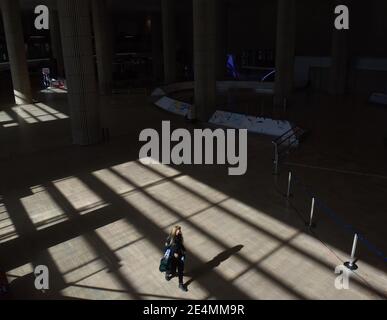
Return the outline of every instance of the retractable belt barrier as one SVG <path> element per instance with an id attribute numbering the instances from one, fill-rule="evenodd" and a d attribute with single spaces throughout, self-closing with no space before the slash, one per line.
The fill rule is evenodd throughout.
<path id="1" fill-rule="evenodd" d="M 312 192 L 291 172 L 289 172 L 287 189 L 286 196 L 289 201 L 290 201 L 292 187 L 296 185 L 302 190 L 307 197 L 311 199 L 311 203 L 310 216 L 309 221 L 305 224 L 309 228 L 315 228 L 316 226 L 313 222 L 314 210 L 316 206 L 320 211 L 328 216 L 341 229 L 350 234 L 354 237 L 353 242 L 350 261 L 343 264 L 351 270 L 357 269 L 355 255 L 357 243 L 358 240 L 371 252 L 380 258 L 387 264 L 387 256 L 378 248 L 366 239 L 364 235 L 357 231 L 352 225 L 348 223 L 341 217 L 337 214 L 327 205 Z"/>

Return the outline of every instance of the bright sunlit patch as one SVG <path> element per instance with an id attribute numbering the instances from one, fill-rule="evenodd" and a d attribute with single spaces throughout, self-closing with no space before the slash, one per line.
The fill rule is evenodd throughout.
<path id="1" fill-rule="evenodd" d="M 29 104 L 18 106 L 11 107 L 12 109 L 17 115 L 21 119 L 30 124 L 34 123 L 43 122 L 65 119 L 70 118 L 65 114 L 57 110 L 42 103 L 37 103 L 35 104 Z M 2 118 L 7 119 L 6 115 L 3 114 Z M 1 114 L 0 119 L 1 121 Z"/>
<path id="2" fill-rule="evenodd" d="M 51 115 L 59 119 L 64 119 L 69 118 L 67 115 L 43 103 L 36 103 L 35 106 L 46 112 L 46 113 Z"/>
<path id="3" fill-rule="evenodd" d="M 161 170 L 165 176 L 162 176 L 149 170 L 136 161 L 131 161 L 111 167 L 112 168 L 94 171 L 92 174 L 104 183 L 111 189 L 118 194 L 124 196 L 130 192 L 140 188 L 146 188 L 155 184 L 161 184 L 172 178 L 179 176 L 181 174 L 176 170 L 168 170 L 168 166 L 162 166 Z"/>
<path id="4" fill-rule="evenodd" d="M 56 120 L 58 119 L 51 115 L 46 115 L 42 116 L 39 116 L 36 118 L 43 122 L 54 121 L 52 120 Z"/>
<path id="5" fill-rule="evenodd" d="M 100 269 L 105 266 L 99 258 L 99 256 L 90 247 L 87 241 L 82 235 L 51 247 L 48 250 L 54 260 L 58 266 L 59 271 L 64 275 L 67 282 L 75 282 L 91 273 L 88 271 L 95 271 Z"/>
<path id="6" fill-rule="evenodd" d="M 71 176 L 55 181 L 46 188 L 40 185 L 30 187 L 31 194 L 21 199 L 23 205 L 34 224 L 48 225 L 49 220 L 68 216 L 72 217 L 107 206 L 106 199 L 111 200 L 120 220 L 104 220 L 103 215 L 111 212 L 102 212 L 101 220 L 106 222 L 95 229 L 87 228 L 87 223 L 80 225 L 74 238 L 62 242 L 48 249 L 66 284 L 60 293 L 66 296 L 91 299 L 136 298 L 144 293 L 171 297 L 176 295 L 176 283 L 166 283 L 158 270 L 163 238 L 174 224 L 181 224 L 188 251 L 186 280 L 190 279 L 192 270 L 203 268 L 201 274 L 208 273 L 212 280 L 196 278 L 189 287 L 191 297 L 199 299 L 222 296 L 220 289 L 240 291 L 248 297 L 259 299 L 308 298 L 334 298 L 340 296 L 334 286 L 334 267 L 341 262 L 317 239 L 277 217 L 284 209 L 280 197 L 277 204 L 275 197 L 261 189 L 261 202 L 252 207 L 240 198 L 232 198 L 214 187 L 165 165 L 144 165 L 135 160 L 92 172 L 94 183 L 89 182 L 90 176 L 78 177 Z M 359 273 L 383 293 L 387 279 L 384 272 L 359 260 Z M 353 280 L 354 291 L 341 292 L 341 297 L 362 299 L 372 297 L 369 289 Z M 7 209 L 0 203 L 0 222 L 9 223 Z M 345 252 L 332 248 L 340 257 L 348 258 Z M 14 277 L 32 268 L 23 266 Z M 105 194 L 102 184 L 112 191 Z M 71 214 L 61 211 L 70 207 Z M 215 282 L 218 286 L 215 290 L 211 287 Z M 162 293 L 154 292 L 162 286 Z M 193 260 L 199 265 L 190 265 Z M 98 193 L 92 191 L 95 186 Z"/>
<path id="7" fill-rule="evenodd" d="M 231 213 L 244 219 L 247 224 L 249 223 L 268 228 L 274 232 L 280 230 L 280 234 L 284 237 L 287 237 L 295 231 L 295 228 L 291 227 L 287 224 L 280 221 L 257 209 L 247 205 L 239 200 L 232 198 L 226 200 L 219 204 L 219 208 Z M 188 194 L 195 195 L 200 199 L 210 204 L 218 202 L 227 199 L 227 195 L 212 187 L 191 177 L 191 176 L 184 175 L 171 180 L 171 188 L 174 190 L 169 193 L 176 196 L 174 197 L 184 199 Z M 165 171 L 165 165 L 142 165 L 145 167 L 162 176 Z M 168 200 L 168 194 L 157 196 L 161 199 Z M 175 195 L 180 194 L 180 198 Z M 173 201 L 167 201 L 171 203 Z"/>
<path id="8" fill-rule="evenodd" d="M 235 270 L 240 270 L 243 276 L 235 278 L 236 285 L 254 297 L 259 298 L 270 296 L 274 298 L 283 297 L 295 298 L 300 297 L 302 292 L 305 297 L 317 297 L 312 291 L 303 290 L 298 277 L 291 278 L 286 276 L 291 270 L 277 274 L 272 270 L 274 265 L 284 257 L 294 256 L 300 258 L 298 264 L 311 264 L 312 268 L 317 268 L 320 263 L 328 264 L 325 269 L 320 267 L 321 278 L 323 283 L 333 283 L 334 277 L 334 265 L 340 262 L 336 258 L 331 261 L 324 261 L 321 256 L 321 243 L 306 234 L 300 239 L 297 229 L 267 214 L 236 199 L 230 198 L 207 210 L 199 215 L 189 219 L 198 229 L 187 224 L 184 228 L 186 235 L 193 230 L 196 238 L 199 232 L 205 238 L 210 236 L 221 241 L 227 248 L 237 243 L 243 243 L 244 247 L 240 254 L 244 259 L 229 259 L 219 271 L 228 279 L 232 279 L 235 275 Z M 156 192 L 157 186 L 147 189 L 147 194 L 174 210 L 179 214 L 184 211 L 176 205 L 180 199 L 185 199 L 190 205 L 194 204 L 189 194 L 194 194 L 202 200 L 212 204 L 222 193 L 190 177 L 184 175 L 171 180 L 163 185 L 163 189 Z M 149 204 L 141 207 L 142 203 L 153 202 L 144 195 L 142 199 L 131 199 L 137 196 L 126 198 L 131 204 L 147 215 L 152 215 L 153 211 L 161 212 L 158 208 L 148 209 Z M 252 277 L 247 283 L 266 280 L 266 286 L 273 288 L 273 292 L 246 289 L 246 277 Z M 262 261 L 262 267 L 249 269 L 245 274 L 246 263 L 253 263 L 253 261 Z M 198 244 L 192 249 L 199 257 L 203 249 Z M 317 246 L 306 253 L 305 248 L 313 243 Z M 150 166 L 145 167 L 157 172 L 161 166 Z M 287 239 L 291 239 L 292 243 L 286 243 Z M 288 289 L 298 287 L 298 290 Z M 233 266 L 227 268 L 228 263 Z M 336 290 L 332 285 L 330 289 Z M 261 245 L 257 248 L 258 241 Z M 152 219 L 156 224 L 157 220 Z M 334 296 L 333 291 L 330 296 Z"/>
<path id="9" fill-rule="evenodd" d="M 4 111 L 0 111 L 0 123 L 6 122 L 10 122 L 14 120 L 9 116 L 9 114 Z"/>
<path id="10" fill-rule="evenodd" d="M 116 193 L 121 195 L 134 190 L 135 188 L 124 181 L 124 180 L 113 173 L 108 169 L 101 169 L 103 170 L 99 170 L 92 173 L 94 176 L 100 180 Z"/>
<path id="11" fill-rule="evenodd" d="M 26 276 L 32 273 L 33 273 L 33 267 L 32 263 L 27 263 L 11 270 L 10 270 L 6 273 L 9 283 L 10 283 L 13 281 Z"/>
<path id="12" fill-rule="evenodd" d="M 146 158 L 142 158 L 137 161 L 139 165 L 146 166 L 142 164 L 145 163 L 152 163 L 145 165 L 148 167 L 155 170 L 159 173 L 165 176 L 174 176 L 182 173 L 170 166 L 162 164 L 158 160 L 148 157 L 144 157 Z"/>
<path id="13" fill-rule="evenodd" d="M 246 224 L 250 224 L 254 225 L 258 228 L 261 228 L 273 234 L 277 234 L 279 238 L 287 238 L 293 234 L 297 229 L 277 219 L 272 217 L 265 212 L 257 209 L 242 202 L 234 198 L 232 198 L 225 202 L 220 205 L 220 208 L 225 210 L 225 212 L 231 212 L 233 213 L 245 221 Z"/>
<path id="14" fill-rule="evenodd" d="M 176 176 L 180 174 L 180 172 L 169 167 L 164 165 L 156 165 L 156 167 L 160 167 L 164 175 L 160 175 L 156 172 L 153 172 L 143 165 L 137 161 L 133 161 L 111 167 L 112 172 L 138 187 L 142 187 L 150 184 L 159 182 L 170 178 Z"/>
<path id="15" fill-rule="evenodd" d="M 134 193 L 124 197 L 125 201 L 127 201 L 129 205 L 128 207 L 132 207 L 146 217 L 161 229 L 163 229 L 172 224 L 177 223 L 182 219 L 171 213 L 169 209 L 163 206 L 157 202 L 152 200 L 150 197 L 145 194 L 141 193 Z M 183 216 L 187 213 L 183 212 L 181 216 Z"/>
<path id="16" fill-rule="evenodd" d="M 59 119 L 66 119 L 70 117 L 62 113 L 56 113 L 55 116 Z"/>
<path id="17" fill-rule="evenodd" d="M 22 106 L 14 106 L 16 107 L 12 107 L 12 109 L 17 115 L 19 117 L 25 121 L 26 122 L 30 124 L 39 122 L 38 120 L 29 114 L 24 110 Z"/>
<path id="18" fill-rule="evenodd" d="M 110 249 L 114 251 L 122 249 L 130 245 L 135 243 L 144 237 L 136 228 L 125 219 L 122 219 L 106 225 L 100 228 L 96 229 L 96 233 L 103 239 Z"/>
<path id="19" fill-rule="evenodd" d="M 67 90 L 59 88 L 53 87 L 48 87 L 50 88 L 43 89 L 39 92 L 43 93 L 47 93 L 50 94 L 54 93 L 65 94 L 67 93 Z"/>
<path id="20" fill-rule="evenodd" d="M 61 193 L 72 206 L 80 214 L 84 214 L 104 207 L 110 205 L 104 201 L 85 184 L 81 180 L 76 177 L 69 177 L 64 179 L 54 181 L 53 184 Z"/>
<path id="21" fill-rule="evenodd" d="M 218 202 L 227 198 L 228 198 L 228 195 L 218 190 L 187 175 L 183 175 L 185 176 L 178 177 L 172 180 L 174 184 L 178 187 L 196 195 L 202 200 L 207 201 L 211 203 Z"/>
<path id="22" fill-rule="evenodd" d="M 14 93 L 15 103 L 18 105 L 22 105 L 28 103 L 31 99 L 32 98 L 23 93 L 19 91 L 15 90 L 14 89 Z"/>
<path id="23" fill-rule="evenodd" d="M 110 275 L 110 279 L 105 282 L 103 287 L 82 284 L 87 282 L 88 279 L 86 279 L 80 284 L 73 284 L 69 285 L 64 289 L 60 291 L 60 292 L 63 297 L 67 297 L 67 299 L 77 299 L 100 300 L 124 300 L 133 299 L 137 298 L 131 295 L 123 288 L 117 289 L 111 288 L 112 284 L 118 281 Z M 101 275 L 107 276 L 106 270 L 102 270 L 94 277 L 101 277 Z M 93 282 L 93 277 L 90 281 L 88 282 Z"/>
<path id="24" fill-rule="evenodd" d="M 35 193 L 44 192 L 45 190 L 45 188 L 41 185 L 38 185 L 30 187 L 30 191 L 35 194 Z"/>
<path id="25" fill-rule="evenodd" d="M 6 206 L 2 203 L 0 201 L 0 243 L 3 243 L 9 241 L 18 237 L 18 235 L 14 226 L 13 222 L 10 217 L 7 210 Z"/>
<path id="26" fill-rule="evenodd" d="M 197 197 L 193 193 L 185 191 L 183 188 L 176 187 L 171 181 L 181 174 L 176 170 L 168 170 L 166 165 L 162 165 L 158 166 L 163 173 L 176 175 L 170 176 L 165 176 L 150 170 L 148 167 L 136 162 L 131 162 L 124 165 L 114 166 L 105 176 L 100 173 L 98 177 L 113 190 L 116 189 L 113 180 L 121 186 L 121 190 L 128 190 L 135 189 L 136 192 L 126 194 L 120 193 L 128 203 L 151 220 L 162 228 L 178 221 L 191 214 L 197 214 L 201 211 L 213 205 Z M 181 216 L 171 213 L 171 208 Z M 227 196 L 223 196 L 220 200 Z"/>
<path id="27" fill-rule="evenodd" d="M 169 175 L 173 174 L 171 181 L 181 189 L 187 189 L 187 192 L 198 195 L 202 200 L 212 202 L 217 202 L 223 200 L 228 197 L 225 193 L 223 193 L 218 190 L 187 175 L 183 175 L 177 170 L 166 165 L 161 164 L 155 165 L 145 165 L 141 163 L 137 163 L 147 170 L 152 172 L 158 176 L 164 178 L 168 178 L 167 173 Z"/>
<path id="28" fill-rule="evenodd" d="M 68 220 L 68 218 L 58 204 L 54 200 L 49 193 L 44 187 L 40 186 L 36 186 L 31 188 L 32 194 L 26 197 L 21 198 L 20 200 L 24 208 L 32 222 L 37 230 L 41 230 L 49 227 L 64 221 Z"/>
<path id="29" fill-rule="evenodd" d="M 17 123 L 10 123 L 8 124 L 3 124 L 3 127 L 5 128 L 12 127 L 16 127 L 20 125 Z"/>
<path id="30" fill-rule="evenodd" d="M 19 107 L 29 114 L 34 117 L 37 117 L 47 115 L 48 113 L 39 108 L 32 104 L 28 104 L 30 105 L 26 105 Z"/>
<path id="31" fill-rule="evenodd" d="M 122 283 L 115 275 L 119 270 L 110 272 L 114 267 L 119 261 L 113 261 L 114 253 L 112 252 L 107 253 L 99 245 L 99 239 L 97 234 L 91 232 L 86 234 L 61 243 L 50 248 L 49 251 L 67 285 L 61 292 L 63 295 L 72 297 L 92 299 L 103 299 L 103 289 L 110 293 L 109 298 L 111 298 L 111 291 L 125 292 L 125 288 Z"/>

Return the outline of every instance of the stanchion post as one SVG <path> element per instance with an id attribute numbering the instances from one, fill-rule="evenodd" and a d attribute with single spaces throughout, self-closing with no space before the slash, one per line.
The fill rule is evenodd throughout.
<path id="1" fill-rule="evenodd" d="M 287 197 L 289 200 L 290 196 L 291 183 L 292 179 L 292 173 L 293 172 L 289 171 L 288 182 L 287 193 Z"/>
<path id="2" fill-rule="evenodd" d="M 273 142 L 274 146 L 274 175 L 278 175 L 278 154 L 277 143 L 275 142 Z"/>
<path id="3" fill-rule="evenodd" d="M 309 227 L 307 228 L 314 228 L 316 226 L 313 222 L 314 211 L 315 205 L 315 199 L 316 198 L 312 197 L 311 206 L 310 215 L 310 219 L 308 223 L 305 224 Z"/>
<path id="4" fill-rule="evenodd" d="M 348 269 L 352 270 L 356 270 L 358 267 L 355 262 L 356 262 L 355 258 L 355 254 L 357 245 L 358 235 L 359 234 L 355 233 L 353 242 L 351 254 L 350 261 L 344 263 L 344 264 Z"/>

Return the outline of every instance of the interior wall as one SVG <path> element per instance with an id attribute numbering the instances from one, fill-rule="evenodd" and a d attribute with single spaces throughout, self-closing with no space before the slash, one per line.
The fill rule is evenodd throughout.
<path id="1" fill-rule="evenodd" d="M 255 1 L 247 1 L 245 6 L 240 5 L 244 2 L 243 0 L 239 3 L 230 3 L 228 6 L 228 24 L 227 28 L 228 34 L 228 52 L 236 54 L 241 54 L 243 50 L 275 49 L 276 19 L 276 1 L 265 0 Z"/>
<path id="2" fill-rule="evenodd" d="M 229 20 L 228 31 L 228 45 L 230 51 L 237 53 L 247 49 L 257 50 L 264 48 L 274 48 L 276 35 L 276 1 L 270 0 L 247 1 L 243 1 L 230 3 L 228 13 Z M 370 0 L 365 3 L 361 1 L 349 0 L 348 4 L 350 12 L 350 45 L 351 52 L 354 56 L 387 57 L 387 42 L 385 38 L 387 31 L 387 0 Z M 329 56 L 331 49 L 331 36 L 334 20 L 334 8 L 333 1 L 325 0 L 296 0 L 297 7 L 296 18 L 297 23 L 296 40 L 296 56 Z"/>

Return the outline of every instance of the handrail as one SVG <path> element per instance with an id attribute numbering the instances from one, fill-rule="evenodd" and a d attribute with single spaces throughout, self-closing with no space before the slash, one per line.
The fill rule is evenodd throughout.
<path id="1" fill-rule="evenodd" d="M 281 139 L 281 138 L 290 132 L 295 128 L 293 127 L 291 128 L 280 136 L 278 137 L 274 140 L 273 141 L 274 143 Z M 297 126 L 296 128 L 298 128 Z"/>
<path id="2" fill-rule="evenodd" d="M 274 174 L 277 175 L 278 173 L 278 164 L 279 160 L 278 149 L 277 142 L 276 144 L 273 140 L 272 142 L 274 146 Z"/>
<path id="3" fill-rule="evenodd" d="M 295 126 L 290 129 L 274 140 L 272 140 L 272 142 L 274 146 L 274 174 L 276 175 L 278 174 L 279 156 L 283 154 L 286 150 L 287 152 L 293 144 L 298 143 L 298 138 L 301 136 L 297 134 L 300 132 L 303 133 L 303 131 L 299 126 Z M 289 141 L 286 147 L 281 150 L 279 150 L 279 146 L 281 146 L 285 141 Z M 284 138 L 288 133 L 292 133 L 291 134 Z M 290 140 L 294 137 L 293 141 Z"/>
<path id="4" fill-rule="evenodd" d="M 290 149 L 290 146 L 294 144 L 294 143 L 298 141 L 296 139 L 294 140 L 290 143 L 288 144 L 286 148 L 282 149 L 281 152 L 278 153 L 281 154 L 286 150 Z"/>
<path id="5" fill-rule="evenodd" d="M 277 144 L 279 146 L 285 142 L 285 141 L 289 140 L 293 137 L 296 137 L 297 135 L 297 131 L 298 133 L 301 129 L 298 127 L 296 127 L 291 129 L 295 129 L 292 134 L 287 137 L 282 139 L 278 144 L 276 139 L 275 141 Z M 289 130 L 288 132 L 290 132 Z"/>
<path id="6" fill-rule="evenodd" d="M 295 132 L 291 135 L 290 135 L 287 137 L 283 139 L 278 143 L 276 143 L 278 147 L 279 146 L 282 145 L 284 142 L 289 140 L 289 142 L 291 138 L 297 137 L 296 132 L 299 132 L 297 131 Z"/>

